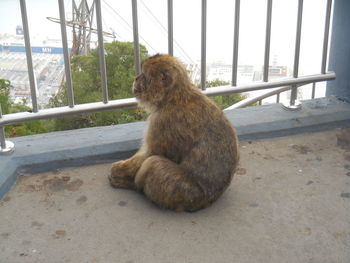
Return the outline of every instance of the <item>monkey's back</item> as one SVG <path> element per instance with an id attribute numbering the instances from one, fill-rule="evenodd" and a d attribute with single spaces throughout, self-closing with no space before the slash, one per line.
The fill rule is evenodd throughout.
<path id="1" fill-rule="evenodd" d="M 216 200 L 228 186 L 231 180 L 237 166 L 239 158 L 238 147 L 238 142 L 234 128 L 221 111 L 213 102 L 200 92 L 194 89 L 190 89 L 184 100 L 178 99 L 171 103 L 167 102 L 165 108 L 154 113 L 150 117 L 150 121 L 148 134 L 146 142 L 152 154 L 163 156 L 180 165 L 202 190 L 207 198 L 211 202 Z"/>

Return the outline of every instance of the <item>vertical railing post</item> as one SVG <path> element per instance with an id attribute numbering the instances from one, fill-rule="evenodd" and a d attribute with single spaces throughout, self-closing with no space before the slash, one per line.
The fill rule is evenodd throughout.
<path id="1" fill-rule="evenodd" d="M 206 36 L 207 16 L 207 2 L 206 0 L 202 0 L 201 19 L 201 89 L 204 90 L 206 89 Z"/>
<path id="2" fill-rule="evenodd" d="M 37 95 L 37 88 L 32 59 L 32 53 L 30 41 L 28 22 L 26 4 L 25 0 L 20 0 L 20 4 L 22 21 L 24 37 L 26 54 L 27 63 L 29 80 L 31 95 L 32 104 L 33 112 L 38 112 Z"/>
<path id="3" fill-rule="evenodd" d="M 332 4 L 332 0 L 327 0 L 326 14 L 325 21 L 324 37 L 323 42 L 322 61 L 321 70 L 321 74 L 325 74 L 326 72 L 326 68 L 328 49 L 329 34 L 330 22 L 331 12 Z"/>
<path id="4" fill-rule="evenodd" d="M 98 39 L 99 59 L 100 68 L 101 80 L 101 85 L 103 97 L 103 101 L 105 104 L 108 103 L 108 96 L 107 81 L 106 66 L 104 49 L 103 34 L 102 22 L 101 7 L 101 1 L 99 0 L 95 0 L 96 8 L 96 14 Z"/>
<path id="5" fill-rule="evenodd" d="M 298 7 L 297 26 L 296 37 L 295 48 L 294 61 L 293 76 L 294 78 L 298 78 L 299 63 L 300 50 L 301 34 L 302 19 L 303 5 L 303 0 L 299 0 L 298 3 Z M 295 84 L 292 88 L 290 102 L 291 105 L 295 105 L 295 102 L 297 98 L 297 87 Z"/>
<path id="6" fill-rule="evenodd" d="M 239 30 L 240 10 L 240 0 L 236 0 L 235 3 L 235 11 L 234 26 L 234 30 L 233 49 L 233 54 L 232 73 L 232 78 L 231 85 L 233 86 L 237 86 L 237 78 L 238 58 L 238 54 L 239 34 Z"/>
<path id="7" fill-rule="evenodd" d="M 266 26 L 265 45 L 264 65 L 263 74 L 263 81 L 266 82 L 268 81 L 269 66 L 270 48 L 271 30 L 272 10 L 272 0 L 267 0 L 267 9 Z"/>
<path id="8" fill-rule="evenodd" d="M 173 0 L 168 0 L 168 54 L 172 56 L 173 56 Z"/>
<path id="9" fill-rule="evenodd" d="M 5 149 L 6 148 L 6 144 L 4 131 L 4 127 L 2 126 L 0 126 L 0 141 L 1 149 Z M 0 106 L 0 120 L 2 117 L 2 112 L 1 103 Z"/>
<path id="10" fill-rule="evenodd" d="M 67 41 L 66 23 L 65 14 L 64 0 L 58 0 L 60 19 L 61 33 L 62 43 L 64 55 L 65 73 L 67 89 L 68 107 L 73 108 L 74 106 L 74 98 L 72 81 L 71 74 L 71 70 L 70 59 Z"/>
<path id="11" fill-rule="evenodd" d="M 0 126 L 0 155 L 4 155 L 12 153 L 14 150 L 14 144 L 10 141 L 6 141 L 5 137 L 5 133 L 4 126 Z M 1 103 L 0 106 L 0 119 L 2 118 L 2 114 Z"/>
<path id="12" fill-rule="evenodd" d="M 4 127 L 2 126 L 0 126 L 0 137 L 1 151 L 3 150 L 1 149 L 6 149 L 6 144 L 4 131 Z"/>
<path id="13" fill-rule="evenodd" d="M 134 49 L 134 55 L 135 69 L 136 75 L 140 74 L 141 72 L 140 58 L 139 45 L 138 23 L 137 4 L 137 0 L 132 0 L 132 11 L 133 27 L 133 31 Z"/>
<path id="14" fill-rule="evenodd" d="M 315 97 L 316 82 L 313 82 L 312 85 L 312 91 L 311 98 L 314 99 Z"/>

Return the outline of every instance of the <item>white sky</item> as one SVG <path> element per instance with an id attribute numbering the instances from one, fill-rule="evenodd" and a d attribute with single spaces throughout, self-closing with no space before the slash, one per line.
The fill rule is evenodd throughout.
<path id="1" fill-rule="evenodd" d="M 266 0 L 241 0 L 239 56 L 239 64 L 250 64 L 258 67 L 263 65 L 266 16 Z M 207 63 L 220 62 L 231 64 L 232 59 L 234 9 L 234 0 L 208 0 L 207 41 Z M 312 74 L 319 73 L 322 53 L 324 23 L 326 0 L 304 0 L 304 6 L 302 30 L 302 38 L 300 66 L 300 74 Z M 274 56 L 277 56 L 279 65 L 293 66 L 296 26 L 297 6 L 298 0 L 273 0 L 271 47 L 270 65 Z M 174 38 L 181 46 L 193 61 L 198 62 L 200 58 L 201 20 L 201 0 L 174 0 Z M 138 0 L 139 30 L 140 35 L 151 45 L 149 46 L 140 37 L 140 43 L 145 44 L 151 54 L 156 52 L 167 53 L 167 34 L 148 12 L 143 4 L 148 7 L 162 24 L 167 28 L 167 0 Z M 46 16 L 58 17 L 58 7 L 57 0 L 27 0 L 28 17 L 31 37 L 37 36 L 41 38 L 47 36 L 60 38 L 60 25 L 47 21 Z M 132 26 L 131 9 L 131 0 L 102 0 L 103 26 L 106 32 L 113 28 L 117 34 L 117 40 L 126 41 L 132 41 L 132 32 L 128 25 L 108 7 L 107 3 Z M 0 33 L 14 33 L 16 25 L 21 24 L 19 1 L 11 0 L 0 0 Z M 178 57 L 187 62 L 187 58 L 175 44 L 174 54 Z M 65 0 L 66 6 L 66 18 L 70 17 L 71 0 Z M 71 29 L 67 28 L 68 34 Z"/>

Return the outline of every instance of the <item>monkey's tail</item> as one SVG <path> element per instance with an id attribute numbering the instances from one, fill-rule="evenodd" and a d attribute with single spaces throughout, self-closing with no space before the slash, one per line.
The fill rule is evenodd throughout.
<path id="1" fill-rule="evenodd" d="M 177 164 L 168 159 L 161 156 L 152 156 L 145 160 L 136 176 L 135 182 L 138 188 L 143 191 L 146 196 L 152 201 L 161 207 L 178 211 L 195 211 L 205 207 L 212 201 L 206 197 L 205 193 L 199 184 L 195 182 L 192 176 L 188 174 Z"/>

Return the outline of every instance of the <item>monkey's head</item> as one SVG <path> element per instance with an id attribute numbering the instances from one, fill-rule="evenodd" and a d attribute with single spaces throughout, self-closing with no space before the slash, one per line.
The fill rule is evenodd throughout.
<path id="1" fill-rule="evenodd" d="M 166 99 L 173 97 L 180 93 L 191 85 L 186 70 L 182 64 L 182 63 L 173 57 L 168 55 L 155 55 L 143 61 L 141 69 L 142 72 L 136 77 L 133 86 L 133 93 L 142 105 L 159 106 L 165 103 Z"/>

